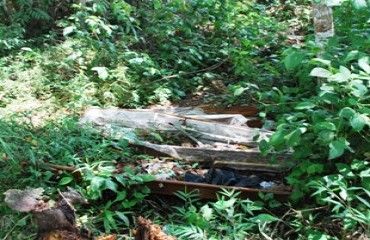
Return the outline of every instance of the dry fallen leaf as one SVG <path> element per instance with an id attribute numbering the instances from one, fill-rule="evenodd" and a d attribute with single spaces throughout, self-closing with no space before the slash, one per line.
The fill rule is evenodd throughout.
<path id="1" fill-rule="evenodd" d="M 108 234 L 109 235 L 101 236 L 97 237 L 96 240 L 117 240 L 117 235 L 113 234 L 112 235 Z"/>

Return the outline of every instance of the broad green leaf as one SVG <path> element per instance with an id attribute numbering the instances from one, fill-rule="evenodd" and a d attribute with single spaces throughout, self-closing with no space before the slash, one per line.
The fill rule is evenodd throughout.
<path id="1" fill-rule="evenodd" d="M 350 52 L 349 52 L 344 60 L 345 62 L 349 62 L 353 60 L 358 58 L 359 52 L 358 50 L 354 50 Z"/>
<path id="2" fill-rule="evenodd" d="M 133 200 L 127 201 L 122 202 L 122 207 L 125 208 L 130 208 L 134 206 L 138 203 L 138 200 L 134 199 Z"/>
<path id="3" fill-rule="evenodd" d="M 268 203 L 269 207 L 272 208 L 276 208 L 282 206 L 282 204 L 278 201 L 274 199 L 272 201 L 271 199 Z"/>
<path id="4" fill-rule="evenodd" d="M 354 173 L 353 173 L 348 165 L 343 163 L 337 163 L 336 166 L 338 170 L 344 177 L 349 178 L 355 177 Z"/>
<path id="5" fill-rule="evenodd" d="M 370 66 L 368 62 L 369 62 L 369 58 L 368 57 L 364 57 L 360 59 L 359 59 L 358 63 L 359 65 L 364 71 L 365 72 L 368 74 L 370 74 Z"/>
<path id="6" fill-rule="evenodd" d="M 269 140 L 270 145 L 275 146 L 273 147 L 277 147 L 281 145 L 285 142 L 285 137 L 289 132 L 285 130 L 281 130 L 280 132 L 279 130 L 277 131 L 273 134 L 272 135 Z"/>
<path id="7" fill-rule="evenodd" d="M 300 110 L 307 109 L 311 109 L 315 107 L 316 105 L 314 103 L 310 102 L 302 102 L 298 104 L 297 105 L 295 108 L 295 109 Z"/>
<path id="8" fill-rule="evenodd" d="M 73 179 L 72 177 L 64 177 L 59 181 L 59 185 L 66 185 L 74 180 Z"/>
<path id="9" fill-rule="evenodd" d="M 265 140 L 261 140 L 259 143 L 259 148 L 262 153 L 268 152 L 267 151 L 271 148 L 270 147 L 269 143 Z"/>
<path id="10" fill-rule="evenodd" d="M 356 97 L 361 98 L 365 96 L 369 90 L 369 88 L 368 87 L 364 85 L 362 81 L 358 80 L 359 81 L 353 81 L 352 84 L 352 89 L 354 89 L 350 92 Z"/>
<path id="11" fill-rule="evenodd" d="M 358 132 L 362 130 L 363 129 L 365 125 L 370 125 L 369 123 L 369 119 L 365 116 L 367 115 L 359 114 L 355 114 L 351 120 L 350 119 L 350 123 L 353 129 Z"/>
<path id="12" fill-rule="evenodd" d="M 66 36 L 72 33 L 75 29 L 75 27 L 74 26 L 70 26 L 63 29 L 63 36 Z"/>
<path id="13" fill-rule="evenodd" d="M 350 119 L 356 114 L 356 111 L 349 107 L 347 107 L 343 108 L 339 113 L 339 116 L 343 118 Z"/>
<path id="14" fill-rule="evenodd" d="M 314 68 L 310 73 L 311 76 L 323 78 L 327 78 L 331 76 L 332 74 L 331 72 L 323 68 L 317 67 L 318 68 Z"/>
<path id="15" fill-rule="evenodd" d="M 136 192 L 135 191 L 134 196 L 138 202 L 140 199 L 144 199 L 146 196 L 147 195 L 140 192 Z"/>
<path id="16" fill-rule="evenodd" d="M 367 178 L 370 177 L 370 168 L 365 170 L 364 170 L 359 173 L 359 177 L 363 178 Z"/>
<path id="17" fill-rule="evenodd" d="M 300 142 L 300 138 L 303 132 L 305 132 L 305 129 L 302 129 L 298 128 L 290 133 L 284 137 L 287 141 L 287 145 L 290 147 L 292 147 L 298 145 Z"/>
<path id="18" fill-rule="evenodd" d="M 126 186 L 124 185 L 128 184 L 128 180 L 127 182 L 126 179 L 120 174 L 115 174 L 114 176 L 117 181 L 121 184 L 123 185 L 121 186 Z"/>
<path id="19" fill-rule="evenodd" d="M 325 65 L 329 66 L 331 65 L 331 61 L 319 58 L 315 58 L 311 60 L 310 63 L 321 63 Z"/>
<path id="20" fill-rule="evenodd" d="M 286 56 L 284 60 L 284 64 L 286 68 L 288 71 L 292 71 L 296 69 L 297 67 L 302 65 L 302 62 L 306 55 L 305 53 L 294 50 L 295 51 L 290 51 L 290 53 Z"/>
<path id="21" fill-rule="evenodd" d="M 110 179 L 106 179 L 105 182 L 105 184 L 106 188 L 111 190 L 115 192 L 117 192 L 117 184 L 111 180 Z"/>
<path id="22" fill-rule="evenodd" d="M 360 107 L 359 110 L 359 112 L 369 115 L 370 115 L 370 108 L 364 107 Z"/>
<path id="23" fill-rule="evenodd" d="M 354 170 L 360 170 L 365 168 L 366 166 L 367 164 L 368 166 L 368 162 L 363 161 L 355 159 L 355 160 L 352 161 L 351 165 L 351 169 Z"/>
<path id="24" fill-rule="evenodd" d="M 341 83 L 342 82 L 346 82 L 351 78 L 351 74 L 350 70 L 349 70 L 345 67 L 344 66 L 340 66 L 339 73 L 337 73 L 333 75 L 328 78 L 328 81 Z"/>
<path id="25" fill-rule="evenodd" d="M 344 151 L 344 150 L 348 148 L 349 144 L 344 138 L 339 138 L 339 139 L 332 142 L 329 146 L 330 150 L 329 151 L 329 160 L 337 158 L 343 155 Z"/>
<path id="26" fill-rule="evenodd" d="M 143 182 L 149 182 L 155 180 L 155 176 L 150 174 L 143 174 L 139 176 L 141 177 L 139 178 L 141 178 Z"/>
<path id="27" fill-rule="evenodd" d="M 203 218 L 204 218 L 208 221 L 210 221 L 212 219 L 213 215 L 213 209 L 208 206 L 208 204 L 204 205 L 201 209 L 202 214 Z"/>
<path id="28" fill-rule="evenodd" d="M 234 91 L 234 96 L 238 96 L 242 94 L 246 89 L 246 88 L 241 87 L 237 89 Z"/>
<path id="29" fill-rule="evenodd" d="M 109 75 L 107 69 L 104 67 L 94 67 L 90 70 L 96 71 L 98 74 L 99 78 L 103 80 L 107 79 Z"/>
<path id="30" fill-rule="evenodd" d="M 327 130 L 336 131 L 337 129 L 335 125 L 336 124 L 334 124 L 330 122 L 320 122 L 314 125 L 314 127 L 315 130 Z"/>
<path id="31" fill-rule="evenodd" d="M 320 95 L 320 96 L 324 93 L 331 93 L 335 91 L 335 90 L 333 86 L 326 85 L 328 84 L 324 84 L 320 87 L 320 91 L 321 89 L 323 93 Z"/>
<path id="32" fill-rule="evenodd" d="M 94 176 L 91 180 L 91 190 L 93 191 L 97 191 L 102 187 L 105 182 L 105 178 L 97 176 Z"/>
<path id="33" fill-rule="evenodd" d="M 224 210 L 228 208 L 233 207 L 233 206 L 237 200 L 236 198 L 232 198 L 228 200 L 220 200 L 215 203 L 214 204 L 213 206 L 218 210 Z"/>
<path id="34" fill-rule="evenodd" d="M 342 73 L 338 73 L 333 75 L 329 78 L 328 77 L 328 81 L 337 82 L 339 83 L 346 82 L 350 79 L 349 78 L 346 74 Z"/>
<path id="35" fill-rule="evenodd" d="M 156 10 L 161 8 L 162 6 L 162 4 L 160 0 L 155 0 L 153 1 L 154 7 L 155 11 Z"/>
<path id="36" fill-rule="evenodd" d="M 343 226 L 344 230 L 346 230 L 353 229 L 358 223 L 358 221 L 352 218 L 346 217 L 344 217 L 343 222 Z M 355 210 L 354 208 L 353 210 Z"/>
<path id="37" fill-rule="evenodd" d="M 324 130 L 319 133 L 319 139 L 322 143 L 326 144 L 331 143 L 335 136 L 335 133 L 332 131 L 328 130 Z"/>
<path id="38" fill-rule="evenodd" d="M 310 174 L 321 173 L 323 171 L 324 167 L 324 165 L 322 164 L 313 164 L 313 163 L 309 165 L 307 169 L 307 173 Z"/>
<path id="39" fill-rule="evenodd" d="M 117 195 L 116 200 L 115 198 L 115 202 L 121 201 L 125 199 L 126 199 L 127 193 L 125 190 L 120 190 Z"/>
<path id="40" fill-rule="evenodd" d="M 130 224 L 128 217 L 122 212 L 117 211 L 115 212 L 118 217 L 124 222 L 126 226 L 129 226 Z"/>
<path id="41" fill-rule="evenodd" d="M 260 214 L 256 216 L 251 218 L 250 220 L 253 222 L 262 223 L 268 222 L 272 222 L 279 221 L 279 218 L 276 217 L 269 214 Z"/>
<path id="42" fill-rule="evenodd" d="M 341 67 L 339 69 L 341 74 L 345 75 L 347 79 L 351 77 L 351 71 L 347 68 L 343 66 L 339 66 Z"/>
<path id="43" fill-rule="evenodd" d="M 339 196 L 344 200 L 347 200 L 348 194 L 346 189 L 342 188 L 340 188 Z"/>

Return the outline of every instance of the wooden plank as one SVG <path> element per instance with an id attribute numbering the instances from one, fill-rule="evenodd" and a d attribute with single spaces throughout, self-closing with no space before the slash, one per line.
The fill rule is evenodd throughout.
<path id="1" fill-rule="evenodd" d="M 248 198 L 252 200 L 260 200 L 258 195 L 260 192 L 265 193 L 272 193 L 275 195 L 275 199 L 282 201 L 287 201 L 291 193 L 290 191 L 272 190 L 259 189 L 245 188 L 229 186 L 223 186 L 215 185 L 200 183 L 195 183 L 179 181 L 171 180 L 156 180 L 145 184 L 151 189 L 151 193 L 166 195 L 173 195 L 177 192 L 182 191 L 190 192 L 198 194 L 200 198 L 205 199 L 217 199 L 217 193 L 223 189 L 234 190 L 241 192 L 240 197 L 243 198 Z"/>
<path id="2" fill-rule="evenodd" d="M 160 145 L 147 142 L 142 142 L 137 144 L 146 147 L 155 151 L 172 157 L 176 159 L 180 159 L 192 162 L 211 162 L 220 166 L 229 166 L 241 170 L 255 170 L 273 172 L 283 172 L 287 170 L 286 163 L 290 156 L 289 154 L 274 154 L 274 162 L 271 161 L 271 156 L 262 156 L 258 150 L 259 149 L 242 150 L 234 149 L 230 150 L 226 149 L 204 148 L 185 147 L 168 145 Z"/>

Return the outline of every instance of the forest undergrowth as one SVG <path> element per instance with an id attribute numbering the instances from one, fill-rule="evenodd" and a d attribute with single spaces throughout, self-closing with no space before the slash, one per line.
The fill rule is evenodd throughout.
<path id="1" fill-rule="evenodd" d="M 182 239 L 370 239 L 370 133 L 370 64 L 369 60 L 370 32 L 369 22 L 370 10 L 368 1 L 345 1 L 333 7 L 335 34 L 321 47 L 315 41 L 311 1 L 295 1 L 177 0 L 121 1 L 117 0 L 55 1 L 42 0 L 32 1 L 7 0 L 0 3 L 0 193 L 12 188 L 17 189 L 43 187 L 49 195 L 56 196 L 59 188 L 63 190 L 68 186 L 77 189 L 89 200 L 90 205 L 78 209 L 78 223 L 92 230 L 95 236 L 107 233 L 117 234 L 118 239 L 131 239 L 138 215 L 143 216 L 163 226 L 166 233 Z M 141 173 L 131 165 L 138 160 L 152 161 L 153 157 L 144 154 L 124 140 L 119 141 L 104 137 L 90 129 L 82 128 L 77 122 L 87 107 L 143 108 L 154 106 L 173 106 L 182 102 L 189 106 L 201 104 L 225 107 L 248 105 L 257 105 L 260 112 L 258 117 L 265 123 L 273 123 L 274 135 L 258 144 L 261 153 L 268 156 L 272 152 L 292 152 L 291 169 L 285 178 L 286 184 L 292 185 L 293 190 L 289 202 L 278 202 L 272 194 L 260 194 L 260 201 L 239 198 L 237 192 L 223 190 L 216 201 L 201 201 L 195 193 L 179 192 L 176 198 L 170 200 L 151 195 L 145 183 L 153 180 L 153 176 Z M 33 239 L 36 235 L 35 224 L 29 215 L 14 212 L 0 201 L 0 239 Z M 126 167 L 117 174 L 117 166 L 123 163 Z M 69 172 L 68 167 L 79 170 Z"/>

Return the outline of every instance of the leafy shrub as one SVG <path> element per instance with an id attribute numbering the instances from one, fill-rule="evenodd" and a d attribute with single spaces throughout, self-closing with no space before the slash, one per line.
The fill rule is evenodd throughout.
<path id="1" fill-rule="evenodd" d="M 247 199 L 239 199 L 239 192 L 223 190 L 219 193 L 217 202 L 200 205 L 195 203 L 199 200 L 196 194 L 180 192 L 176 195 L 186 203 L 181 207 L 175 207 L 176 212 L 171 217 L 175 222 L 169 226 L 169 232 L 181 239 L 243 239 L 254 234 L 253 233 L 260 231 L 262 235 L 268 236 L 265 232 L 270 232 L 269 225 L 279 219 L 269 214 L 262 213 L 257 215 L 258 211 L 262 209 L 263 204 L 260 202 L 254 202 Z"/>
<path id="2" fill-rule="evenodd" d="M 0 54 L 4 54 L 10 50 L 17 49 L 25 45 L 24 32 L 25 32 L 24 28 L 19 25 L 5 26 L 7 25 L 1 24 L 0 25 Z"/>
<path id="3" fill-rule="evenodd" d="M 112 140 L 103 138 L 100 134 L 80 127 L 75 118 L 70 117 L 47 123 L 44 127 L 34 128 L 29 124 L 16 122 L 25 118 L 13 118 L 13 121 L 0 121 L 0 172 L 2 184 L 0 190 L 3 192 L 10 188 L 43 187 L 49 191 L 53 191 L 57 188 L 76 185 L 94 205 L 93 210 L 88 214 L 87 224 L 94 225 L 95 230 L 104 229 L 109 232 L 114 229 L 118 232 L 118 227 L 127 228 L 130 223 L 129 217 L 132 208 L 143 200 L 149 193 L 148 187 L 144 186 L 145 182 L 153 180 L 153 176 L 144 174 L 138 174 L 134 169 L 126 168 L 121 172 L 117 168 L 117 162 L 120 161 L 124 164 L 128 164 L 132 154 L 126 141 L 117 142 Z M 55 164 L 60 166 L 76 168 L 74 172 L 56 168 L 49 164 Z M 0 204 L 0 209 L 6 209 L 5 205 Z M 7 176 L 10 171 L 12 176 Z M 3 211 L 8 213 L 9 209 Z"/>
<path id="4" fill-rule="evenodd" d="M 318 203 L 329 206 L 331 211 L 335 214 L 332 215 L 333 220 L 338 219 L 342 229 L 341 235 L 348 239 L 359 238 L 361 234 L 367 235 L 370 234 L 370 203 L 368 200 L 370 196 L 370 174 L 369 161 L 354 159 L 350 164 L 336 163 L 338 174 L 334 174 L 323 177 L 310 183 L 310 186 L 316 190 L 313 194 L 316 198 Z"/>
<path id="5" fill-rule="evenodd" d="M 328 65 L 329 70 L 322 68 L 314 68 L 311 73 L 312 76 L 319 77 L 325 80 L 317 90 L 317 94 L 294 103 L 294 112 L 283 114 L 279 120 L 277 130 L 268 141 L 261 141 L 260 148 L 262 151 L 266 152 L 272 147 L 278 150 L 289 148 L 293 149 L 293 157 L 299 161 L 299 165 L 291 174 L 288 179 L 289 183 L 295 186 L 295 198 L 301 197 L 308 188 L 303 179 L 308 176 L 314 176 L 320 174 L 328 173 L 332 171 L 334 162 L 350 162 L 357 157 L 362 158 L 367 151 L 365 142 L 369 140 L 365 133 L 370 125 L 368 104 L 369 102 L 368 80 L 370 71 L 367 58 L 361 58 L 358 63 L 361 69 L 353 72 L 343 66 L 338 69 L 331 67 L 329 61 L 321 61 Z"/>
<path id="6" fill-rule="evenodd" d="M 279 24 L 267 15 L 264 6 L 252 3 L 240 3 L 236 1 L 216 1 L 205 2 L 192 1 L 187 4 L 181 1 L 173 1 L 166 3 L 157 0 L 146 5 L 133 6 L 125 2 L 111 1 L 86 1 L 85 5 L 73 5 L 77 12 L 69 18 L 70 22 L 65 21 L 60 23 L 64 28 L 64 34 L 77 41 L 74 47 L 79 56 L 73 59 L 85 63 L 81 67 L 87 70 L 87 74 L 100 86 L 104 84 L 104 88 L 99 89 L 99 102 L 104 105 L 135 106 L 150 104 L 155 102 L 164 103 L 169 100 L 176 100 L 204 85 L 211 80 L 219 78 L 223 79 L 229 73 L 227 83 L 231 83 L 233 79 L 232 74 L 236 73 L 238 77 L 252 78 L 257 74 L 252 71 L 261 67 L 252 67 L 252 62 L 247 61 L 249 68 L 245 68 L 245 58 L 247 54 L 257 57 L 268 48 L 272 49 L 278 46 L 275 39 L 280 29 Z M 262 64 L 265 58 L 260 58 L 257 65 Z M 96 53 L 91 57 L 90 52 Z"/>

